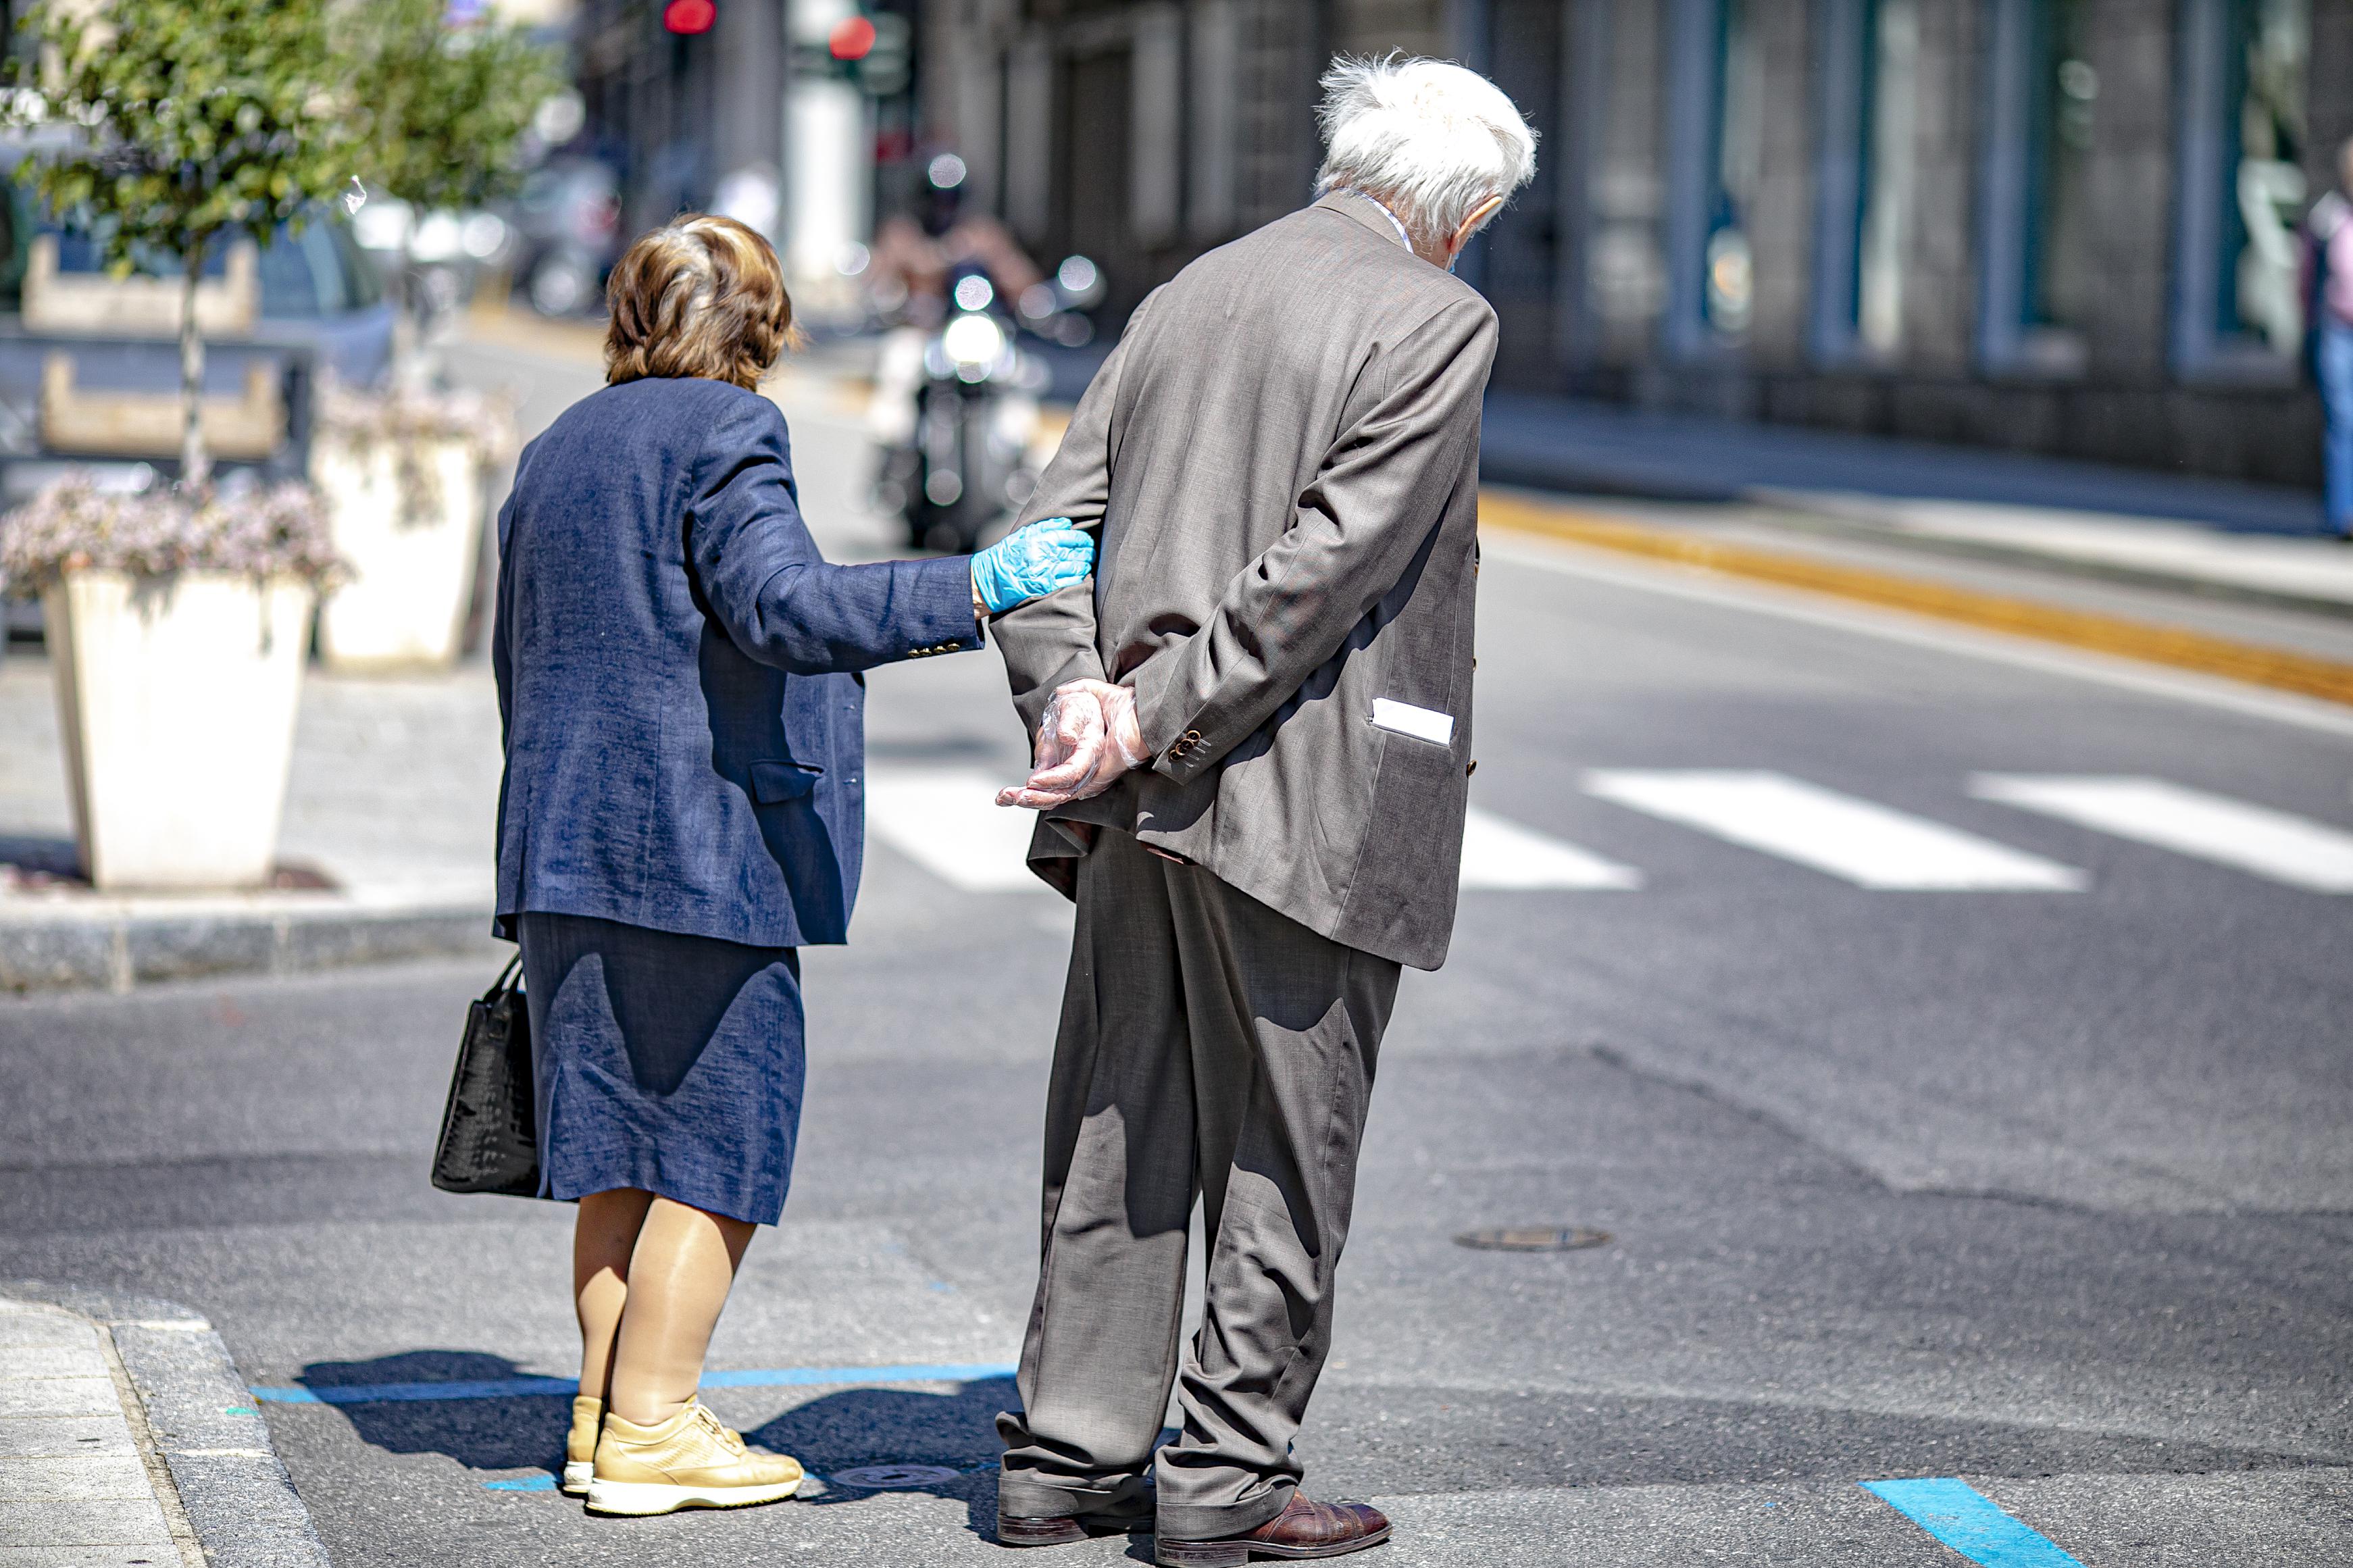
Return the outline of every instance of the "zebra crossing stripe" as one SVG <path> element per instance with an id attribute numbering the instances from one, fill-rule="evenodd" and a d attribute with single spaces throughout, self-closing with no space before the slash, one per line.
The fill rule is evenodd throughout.
<path id="1" fill-rule="evenodd" d="M 1643 880 L 1639 871 L 1474 807 L 1467 815 L 1461 857 L 1461 885 L 1463 889 L 1523 890 L 1549 889 L 1604 890 L 1638 889 Z"/>
<path id="2" fill-rule="evenodd" d="M 1981 1568 L 2084 1568 L 2078 1560 L 1957 1478 L 1877 1480 L 1861 1484 L 1936 1540 Z"/>
<path id="3" fill-rule="evenodd" d="M 1951 827 L 1776 773 L 1743 770 L 1600 770 L 1585 774 L 1584 788 L 1599 796 L 1830 874 L 1873 889 L 2078 891 L 2088 884 L 2083 871 Z"/>
<path id="4" fill-rule="evenodd" d="M 1044 887 L 1027 868 L 1026 857 L 1036 820 L 1032 812 L 997 807 L 993 797 L 1003 782 L 974 768 L 870 773 L 865 785 L 869 821 L 876 836 L 952 885 L 968 891 L 1044 890 Z"/>
<path id="5" fill-rule="evenodd" d="M 992 801 L 1000 782 L 977 769 L 871 772 L 866 787 L 869 821 L 876 836 L 941 879 L 965 891 L 1044 890 L 1025 863 L 1035 819 L 1031 812 L 999 808 Z M 1472 809 L 1466 820 L 1461 885 L 1467 889 L 1515 890 L 1563 889 L 1584 890 L 1630 889 L 1641 886 L 1640 872 L 1493 814 Z"/>
<path id="6" fill-rule="evenodd" d="M 2324 894 L 2353 894 L 2353 833 L 2290 814 L 2147 777 L 1996 774 L 1973 776 L 1969 791 L 1978 796 L 2073 822 L 2080 826 L 2242 870 L 2260 877 Z"/>

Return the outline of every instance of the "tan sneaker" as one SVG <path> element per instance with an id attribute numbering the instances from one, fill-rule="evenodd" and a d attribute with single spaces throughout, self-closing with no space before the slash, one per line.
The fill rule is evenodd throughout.
<path id="1" fill-rule="evenodd" d="M 656 1426 L 641 1426 L 610 1413 L 605 1416 L 586 1496 L 586 1509 L 598 1513 L 640 1516 L 660 1514 L 689 1507 L 728 1508 L 753 1505 L 791 1497 L 803 1480 L 802 1467 L 792 1458 L 750 1452 L 738 1434 L 727 1428 L 697 1400 L 691 1400 L 676 1415 Z"/>
<path id="2" fill-rule="evenodd" d="M 565 1495 L 583 1496 L 587 1490 L 593 1472 L 593 1465 L 603 1417 L 603 1401 L 595 1395 L 579 1394 L 573 1401 L 571 1425 L 565 1446 L 565 1459 L 559 1489 Z"/>

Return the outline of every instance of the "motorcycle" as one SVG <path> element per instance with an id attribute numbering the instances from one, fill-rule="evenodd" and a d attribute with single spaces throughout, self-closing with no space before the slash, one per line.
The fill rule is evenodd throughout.
<path id="1" fill-rule="evenodd" d="M 1020 344 L 1017 324 L 1056 341 L 1068 341 L 1080 291 L 1066 289 L 1060 281 L 1037 286 L 1009 310 L 980 268 L 967 265 L 950 277 L 947 318 L 930 334 L 905 326 L 886 336 L 878 367 L 876 397 L 886 412 L 912 401 L 912 421 L 892 413 L 875 487 L 876 510 L 901 517 L 913 546 L 957 553 L 976 550 L 990 529 L 1029 500 L 1038 480 L 1029 453 L 1039 425 L 1038 396 L 1050 382 L 1046 364 Z"/>

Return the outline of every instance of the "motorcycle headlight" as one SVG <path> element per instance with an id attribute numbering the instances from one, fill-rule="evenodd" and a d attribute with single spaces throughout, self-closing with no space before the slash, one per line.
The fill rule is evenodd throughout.
<path id="1" fill-rule="evenodd" d="M 948 356 L 961 370 L 971 368 L 983 370 L 994 364 L 1003 353 L 1007 345 L 1006 334 L 997 321 L 984 313 L 961 314 L 945 327 L 942 342 Z"/>

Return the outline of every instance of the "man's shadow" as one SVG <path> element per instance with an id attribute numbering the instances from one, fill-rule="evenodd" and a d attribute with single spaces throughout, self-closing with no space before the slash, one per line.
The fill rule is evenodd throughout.
<path id="1" fill-rule="evenodd" d="M 1001 1447 L 994 1423 L 998 1412 L 1018 1407 L 1018 1394 L 1011 1378 L 988 1378 L 960 1384 L 948 1394 L 879 1387 L 842 1389 L 790 1409 L 744 1436 L 749 1443 L 793 1456 L 827 1482 L 822 1491 L 809 1500 L 814 1507 L 831 1507 L 862 1502 L 879 1490 L 856 1485 L 856 1471 L 881 1466 L 929 1466 L 954 1473 L 920 1485 L 892 1484 L 887 1490 L 934 1496 L 965 1504 L 967 1530 L 985 1540 L 995 1540 L 997 1465 Z"/>
<path id="2" fill-rule="evenodd" d="M 845 1388 L 801 1404 L 744 1433 L 750 1444 L 796 1458 L 825 1484 L 806 1500 L 810 1506 L 833 1507 L 860 1502 L 884 1490 L 928 1494 L 965 1504 L 967 1530 L 985 1539 L 995 1539 L 997 1413 L 1018 1406 L 1018 1394 L 1010 1377 L 967 1381 L 944 1394 L 881 1387 Z M 361 1440 L 392 1454 L 438 1453 L 472 1470 L 560 1469 L 571 1408 L 568 1399 L 541 1394 L 441 1399 L 414 1397 L 336 1405 Z M 502 1382 L 528 1375 L 508 1358 L 482 1352 L 427 1349 L 363 1361 L 311 1363 L 299 1376 L 301 1386 L 325 1396 L 340 1386 Z M 860 1487 L 853 1473 L 874 1466 L 935 1466 L 954 1473 L 926 1484 Z"/>

